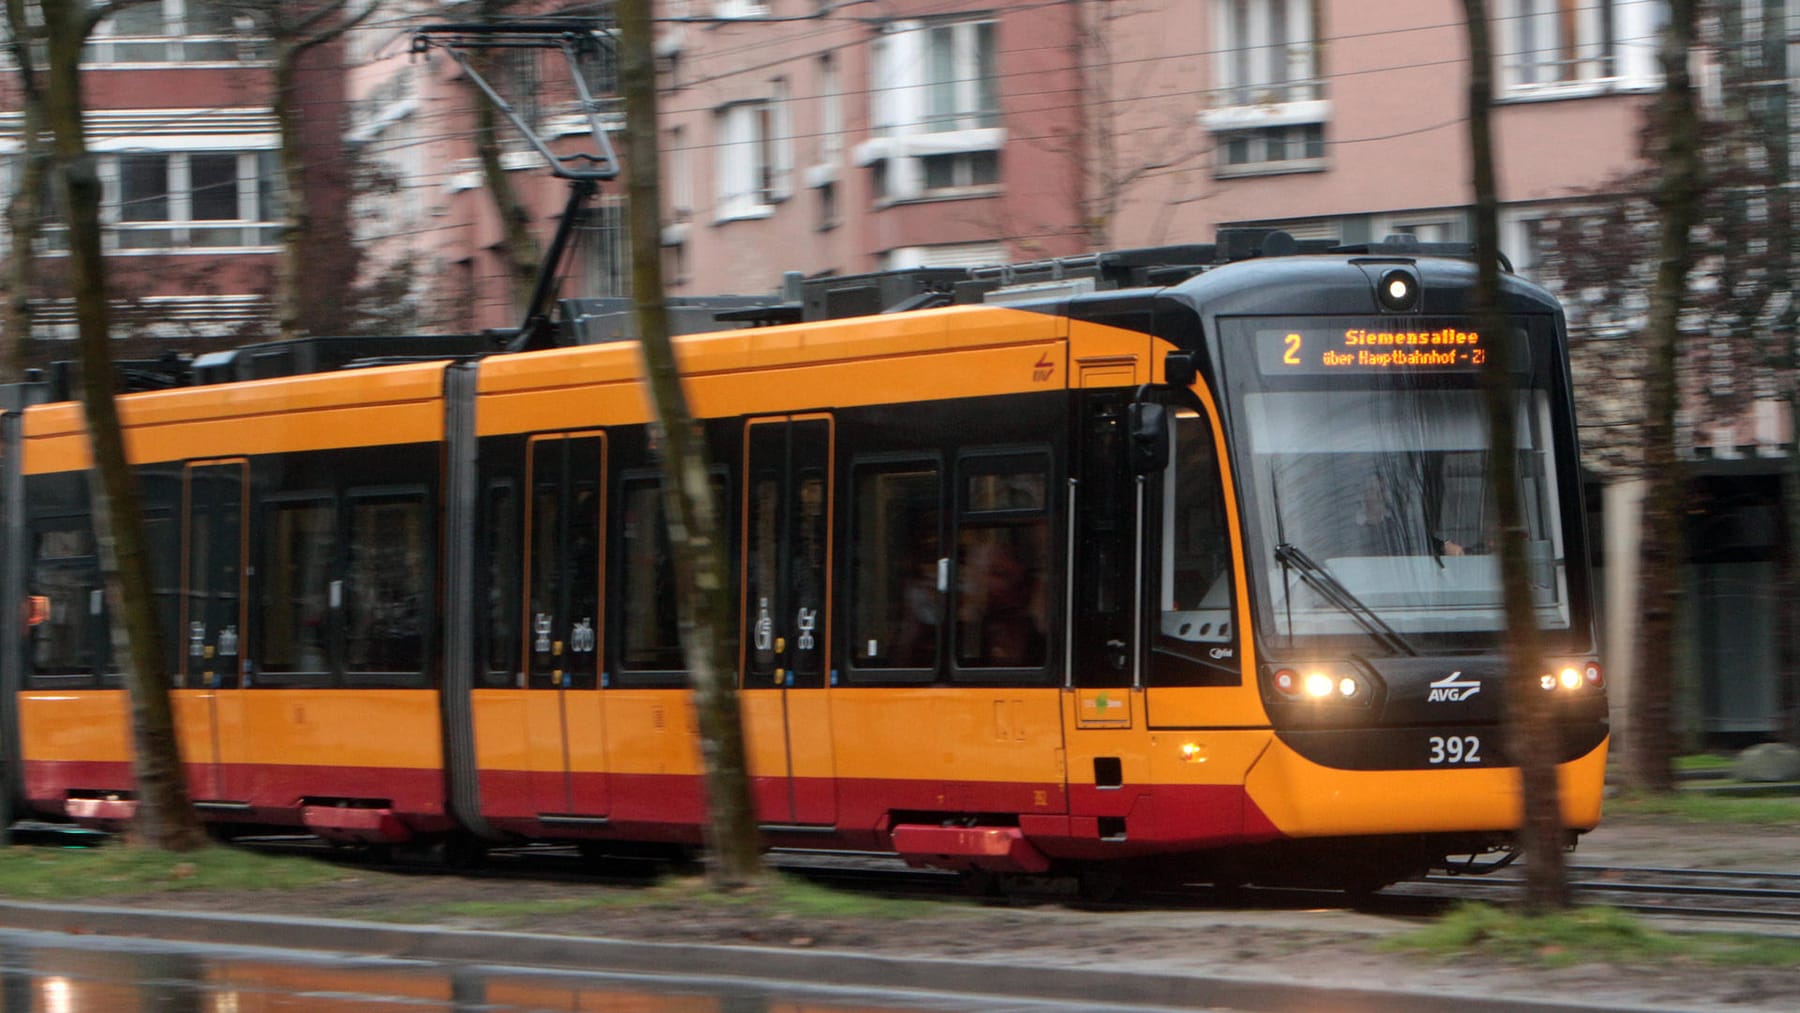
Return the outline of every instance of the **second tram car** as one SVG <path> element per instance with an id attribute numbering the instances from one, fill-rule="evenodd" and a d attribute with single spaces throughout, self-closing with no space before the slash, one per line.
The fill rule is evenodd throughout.
<path id="1" fill-rule="evenodd" d="M 1545 291 L 1506 277 L 1507 332 L 1483 333 L 1469 315 L 1475 269 L 1465 260 L 1394 247 L 1223 260 L 1223 246 L 1090 257 L 1087 286 L 993 292 L 997 275 L 967 271 L 935 307 L 686 336 L 678 348 L 694 408 L 704 422 L 738 587 L 741 697 L 758 815 L 770 846 L 890 850 L 915 863 L 992 873 L 1126 875 L 1375 888 L 1439 861 L 1502 846 L 1520 819 L 1519 779 L 1500 738 L 1505 639 L 1480 382 L 1487 358 L 1512 371 L 1532 589 L 1559 726 L 1563 822 L 1577 834 L 1598 821 L 1608 725 L 1596 650 L 1562 313 Z M 124 396 L 120 406 L 143 490 L 190 795 L 220 833 L 308 830 L 332 841 L 381 844 L 562 840 L 602 853 L 699 844 L 704 823 L 699 753 L 679 643 L 655 452 L 635 346 L 617 342 L 229 380 Z M 28 384 L 0 417 L 4 582 L 6 738 L 15 806 L 44 816 L 115 825 L 134 811 L 128 707 L 108 644 L 79 407 Z"/>

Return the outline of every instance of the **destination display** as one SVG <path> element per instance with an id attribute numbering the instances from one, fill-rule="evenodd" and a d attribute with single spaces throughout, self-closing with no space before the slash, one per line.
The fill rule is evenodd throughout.
<path id="1" fill-rule="evenodd" d="M 1489 352 L 1487 340 L 1470 326 L 1451 323 L 1433 324 L 1418 322 L 1402 330 L 1388 321 L 1371 326 L 1339 322 L 1315 324 L 1309 321 L 1300 327 L 1258 329 L 1255 337 L 1259 368 L 1263 374 L 1477 371 L 1484 366 Z"/>

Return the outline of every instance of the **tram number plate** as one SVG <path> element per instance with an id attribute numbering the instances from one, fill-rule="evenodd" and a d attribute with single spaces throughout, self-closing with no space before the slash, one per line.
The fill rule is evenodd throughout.
<path id="1" fill-rule="evenodd" d="M 1481 752 L 1482 744 L 1480 738 L 1474 735 L 1452 735 L 1448 736 L 1430 736 L 1427 741 L 1428 751 L 1428 762 L 1433 765 L 1477 765 L 1481 763 Z"/>

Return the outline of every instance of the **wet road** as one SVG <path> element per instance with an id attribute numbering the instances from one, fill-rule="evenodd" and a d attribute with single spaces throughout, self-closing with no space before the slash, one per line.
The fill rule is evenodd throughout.
<path id="1" fill-rule="evenodd" d="M 543 973 L 499 966 L 470 966 L 244 947 L 201 947 L 148 940 L 0 931 L 0 1009 L 7 1013 L 427 1013 L 519 1013 L 591 1011 L 610 1013 L 905 1013 L 909 1011 L 951 1011 L 955 1013 L 1062 1013 L 1097 1009 L 1092 1003 L 1074 1004 L 909 992 L 881 994 L 843 989 L 810 989 L 771 983 L 675 980 L 612 974 Z"/>

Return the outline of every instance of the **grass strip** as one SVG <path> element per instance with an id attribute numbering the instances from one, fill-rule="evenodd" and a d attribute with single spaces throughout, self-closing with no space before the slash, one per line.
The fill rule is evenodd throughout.
<path id="1" fill-rule="evenodd" d="M 1486 904 L 1464 903 L 1426 928 L 1382 940 L 1381 949 L 1447 958 L 1474 955 L 1518 964 L 1557 968 L 1586 963 L 1611 963 L 1625 965 L 1665 965 L 1672 962 L 1701 965 L 1790 968 L 1800 963 L 1800 939 L 1727 933 L 1673 933 L 1650 926 L 1626 912 L 1606 907 L 1583 907 L 1545 915 L 1526 915 Z"/>

